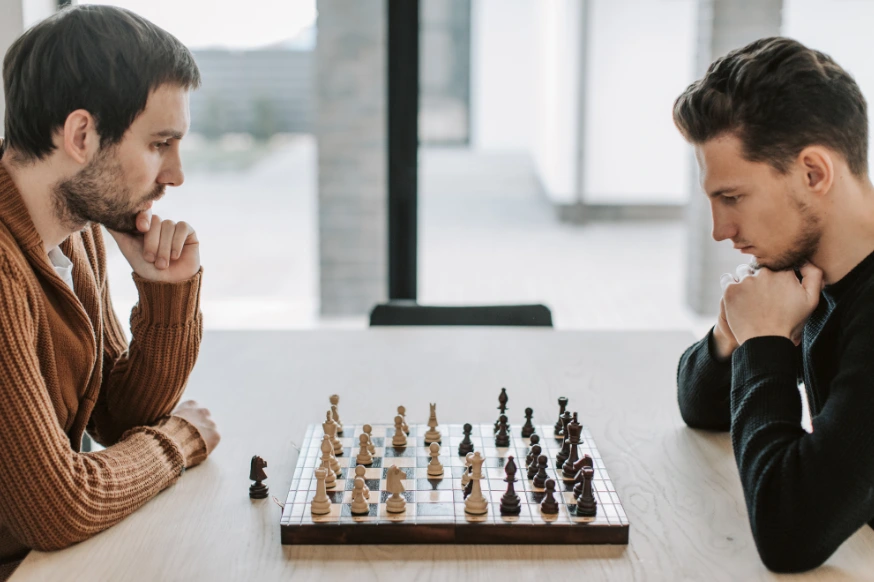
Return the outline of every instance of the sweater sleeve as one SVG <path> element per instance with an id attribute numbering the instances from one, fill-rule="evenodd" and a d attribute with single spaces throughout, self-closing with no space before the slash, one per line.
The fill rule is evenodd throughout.
<path id="1" fill-rule="evenodd" d="M 730 425 L 731 360 L 721 361 L 715 356 L 712 329 L 707 336 L 690 347 L 680 358 L 677 375 L 679 408 L 684 421 L 693 428 L 727 431 Z"/>
<path id="2" fill-rule="evenodd" d="M 812 420 L 813 432 L 809 434 L 800 427 L 801 400 L 797 384 L 797 349 L 790 340 L 780 337 L 761 337 L 748 340 L 733 354 L 732 417 L 731 422 L 732 442 L 743 488 L 752 531 L 761 558 L 769 569 L 780 572 L 804 571 L 821 565 L 846 539 L 874 516 L 874 433 L 871 428 L 871 415 L 874 410 L 874 359 L 870 354 L 874 339 L 874 318 L 870 307 L 855 313 L 843 336 L 837 373 L 828 389 L 829 396 L 821 412 Z"/>
<path id="3" fill-rule="evenodd" d="M 133 278 L 139 293 L 139 301 L 131 313 L 132 340 L 129 347 L 114 311 L 107 282 L 101 287 L 103 311 L 106 315 L 104 326 L 103 382 L 89 429 L 101 444 L 111 444 L 117 441 L 123 433 L 135 427 L 151 425 L 171 413 L 180 400 L 198 356 L 202 333 L 202 315 L 199 308 L 202 269 L 190 279 L 175 283 L 161 283 L 149 281 L 134 274 Z"/>
<path id="4" fill-rule="evenodd" d="M 85 539 L 120 521 L 178 478 L 185 465 L 185 452 L 179 444 L 189 442 L 194 428 L 182 419 L 167 417 L 154 427 L 133 429 L 114 446 L 96 453 L 78 453 L 74 451 L 56 416 L 39 366 L 35 325 L 23 273 L 4 256 L 0 256 L 0 421 L 0 521 L 23 545 L 40 550 L 60 549 Z"/>

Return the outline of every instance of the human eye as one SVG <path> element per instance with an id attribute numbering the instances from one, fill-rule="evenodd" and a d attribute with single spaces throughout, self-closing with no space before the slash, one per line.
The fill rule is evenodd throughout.
<path id="1" fill-rule="evenodd" d="M 733 196 L 722 195 L 723 203 L 729 205 L 733 205 L 737 204 L 737 203 L 742 196 L 741 195 L 737 195 Z"/>
<path id="2" fill-rule="evenodd" d="M 170 146 L 170 145 L 169 141 L 166 141 L 162 142 L 157 142 L 152 145 L 157 149 L 164 149 Z"/>

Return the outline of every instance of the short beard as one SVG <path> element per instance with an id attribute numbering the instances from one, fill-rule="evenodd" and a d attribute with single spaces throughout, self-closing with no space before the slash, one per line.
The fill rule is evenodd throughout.
<path id="1" fill-rule="evenodd" d="M 132 201 L 130 189 L 124 185 L 124 173 L 120 164 L 114 156 L 115 148 L 107 147 L 100 150 L 93 161 L 71 178 L 58 182 L 53 189 L 53 205 L 56 216 L 66 227 L 73 231 L 81 230 L 89 223 L 98 223 L 111 230 L 134 235 L 141 234 L 136 225 L 138 210 L 147 202 L 158 198 L 164 193 L 164 185 L 158 185 L 144 200 Z"/>
<path id="2" fill-rule="evenodd" d="M 797 200 L 793 200 L 800 213 L 802 220 L 801 230 L 787 251 L 772 261 L 765 263 L 754 261 L 750 264 L 754 269 L 767 268 L 773 271 L 798 270 L 808 262 L 818 250 L 822 235 L 819 219 L 810 211 L 808 206 Z"/>

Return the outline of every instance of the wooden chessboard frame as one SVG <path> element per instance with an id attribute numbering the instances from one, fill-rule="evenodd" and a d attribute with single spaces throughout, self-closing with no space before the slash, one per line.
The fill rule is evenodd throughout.
<path id="1" fill-rule="evenodd" d="M 528 480 L 525 459 L 529 449 L 529 439 L 521 437 L 521 425 L 511 425 L 511 447 L 495 448 L 492 424 L 474 425 L 471 437 L 475 448 L 486 456 L 483 468 L 486 477 L 481 482 L 483 493 L 490 502 L 487 515 L 475 516 L 465 513 L 461 479 L 464 459 L 456 453 L 463 436 L 462 425 L 443 425 L 440 460 L 444 467 L 444 477 L 436 479 L 427 478 L 428 453 L 424 441 L 427 425 L 412 425 L 407 448 L 392 448 L 393 425 L 372 425 L 372 439 L 376 448 L 373 465 L 366 468 L 365 481 L 371 492 L 369 515 L 357 516 L 351 514 L 351 493 L 361 425 L 345 425 L 342 438 L 343 454 L 337 458 L 342 470 L 335 488 L 327 490 L 333 504 L 329 515 L 313 516 L 309 507 L 317 486 L 313 473 L 320 463 L 322 430 L 321 424 L 308 426 L 281 519 L 281 542 L 288 545 L 346 544 L 628 544 L 628 519 L 588 429 L 584 427 L 579 452 L 593 457 L 595 473 L 593 483 L 599 510 L 594 518 L 574 515 L 573 481 L 565 478 L 555 467 L 555 456 L 561 446 L 561 440 L 553 436 L 553 425 L 536 426 L 541 448 L 551 458 L 547 472 L 556 482 L 556 498 L 559 502 L 559 515 L 543 515 L 538 507 L 546 492 Z M 514 455 L 518 467 L 516 490 L 522 502 L 522 514 L 518 516 L 501 516 L 498 504 L 506 489 L 504 465 L 508 455 Z M 407 506 L 404 513 L 394 514 L 386 512 L 386 471 L 394 463 L 404 472 Z"/>

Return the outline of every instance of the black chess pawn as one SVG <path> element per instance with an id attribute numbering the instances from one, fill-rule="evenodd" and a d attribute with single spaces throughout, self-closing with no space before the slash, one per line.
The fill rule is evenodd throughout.
<path id="1" fill-rule="evenodd" d="M 508 447 L 510 444 L 510 440 L 508 422 L 506 415 L 502 414 L 499 419 L 499 425 L 497 434 L 495 438 L 495 443 L 496 447 Z"/>
<path id="2" fill-rule="evenodd" d="M 589 455 L 585 454 L 574 464 L 575 474 L 573 492 L 575 498 L 578 498 L 582 496 L 584 477 L 582 469 L 585 467 L 593 468 L 593 460 Z"/>
<path id="3" fill-rule="evenodd" d="M 250 486 L 249 491 L 250 498 L 255 499 L 263 499 L 267 497 L 268 493 L 268 487 L 261 482 L 268 478 L 263 469 L 267 467 L 267 462 L 257 455 L 252 457 L 250 467 L 250 479 L 256 482 Z"/>
<path id="4" fill-rule="evenodd" d="M 562 416 L 561 421 L 562 419 L 563 427 L 562 433 L 564 436 L 562 445 L 559 451 L 556 455 L 556 467 L 559 469 L 570 455 L 570 442 L 567 436 L 567 426 L 572 419 L 570 412 L 566 411 Z"/>
<path id="5" fill-rule="evenodd" d="M 523 426 L 521 430 L 521 436 L 524 438 L 531 437 L 535 432 L 535 427 L 532 422 L 533 414 L 533 409 L 529 407 L 525 409 L 525 415 L 526 421 Z"/>
<path id="6" fill-rule="evenodd" d="M 498 410 L 500 411 L 500 415 L 505 415 L 507 408 L 508 397 L 506 393 L 506 388 L 502 388 L 499 397 L 499 403 Z M 494 432 L 498 432 L 500 425 L 500 416 L 499 420 L 495 422 L 494 428 Z"/>
<path id="7" fill-rule="evenodd" d="M 537 434 L 532 434 L 529 439 L 529 446 L 532 446 L 540 443 L 540 436 Z"/>
<path id="8" fill-rule="evenodd" d="M 527 462 L 528 466 L 528 478 L 533 479 L 538 471 L 539 465 L 538 460 L 541 453 L 541 449 L 540 445 L 534 445 L 531 450 L 528 456 Z"/>
<path id="9" fill-rule="evenodd" d="M 562 466 L 562 473 L 565 478 L 571 479 L 575 476 L 577 471 L 574 468 L 575 463 L 579 460 L 578 449 L 581 439 L 582 426 L 577 419 L 577 414 L 575 411 L 572 421 L 568 424 L 566 441 L 569 441 L 569 455 Z"/>
<path id="10" fill-rule="evenodd" d="M 541 454 L 538 458 L 538 468 L 533 480 L 533 485 L 538 488 L 543 488 L 546 482 L 549 477 L 547 473 L 548 460 L 549 460 L 547 456 Z"/>
<path id="11" fill-rule="evenodd" d="M 546 494 L 541 504 L 541 512 L 544 514 L 555 514 L 559 513 L 559 506 L 557 501 L 555 498 L 555 491 L 556 483 L 552 478 L 545 481 Z"/>
<path id="12" fill-rule="evenodd" d="M 516 480 L 515 476 L 517 469 L 513 456 L 509 456 L 508 461 L 505 467 L 506 481 L 508 485 L 505 493 L 500 500 L 500 511 L 501 515 L 519 515 L 521 512 L 521 501 L 514 488 L 514 484 Z"/>
<path id="13" fill-rule="evenodd" d="M 563 436 L 563 431 L 562 416 L 564 415 L 568 402 L 568 398 L 564 397 L 559 397 L 558 402 L 560 407 L 559 416 L 559 420 L 555 424 L 554 428 L 554 432 L 555 436 Z"/>
<path id="14" fill-rule="evenodd" d="M 458 450 L 458 455 L 463 457 L 469 453 L 474 451 L 474 446 L 470 438 L 472 430 L 472 424 L 466 423 L 463 427 L 463 431 L 464 437 L 459 445 Z"/>
<path id="15" fill-rule="evenodd" d="M 538 435 L 534 435 L 528 454 L 526 456 L 526 467 L 535 464 L 536 466 L 536 461 L 537 457 L 541 454 L 542 448 L 539 444 L 539 439 L 535 440 L 534 438 Z M 537 452 L 535 453 L 534 451 L 536 446 Z"/>
<path id="16" fill-rule="evenodd" d="M 584 480 L 582 490 L 582 495 L 576 499 L 576 514 L 582 516 L 591 517 L 597 515 L 597 501 L 595 500 L 592 482 L 594 473 L 594 469 L 590 467 L 584 467 L 581 472 Z"/>

